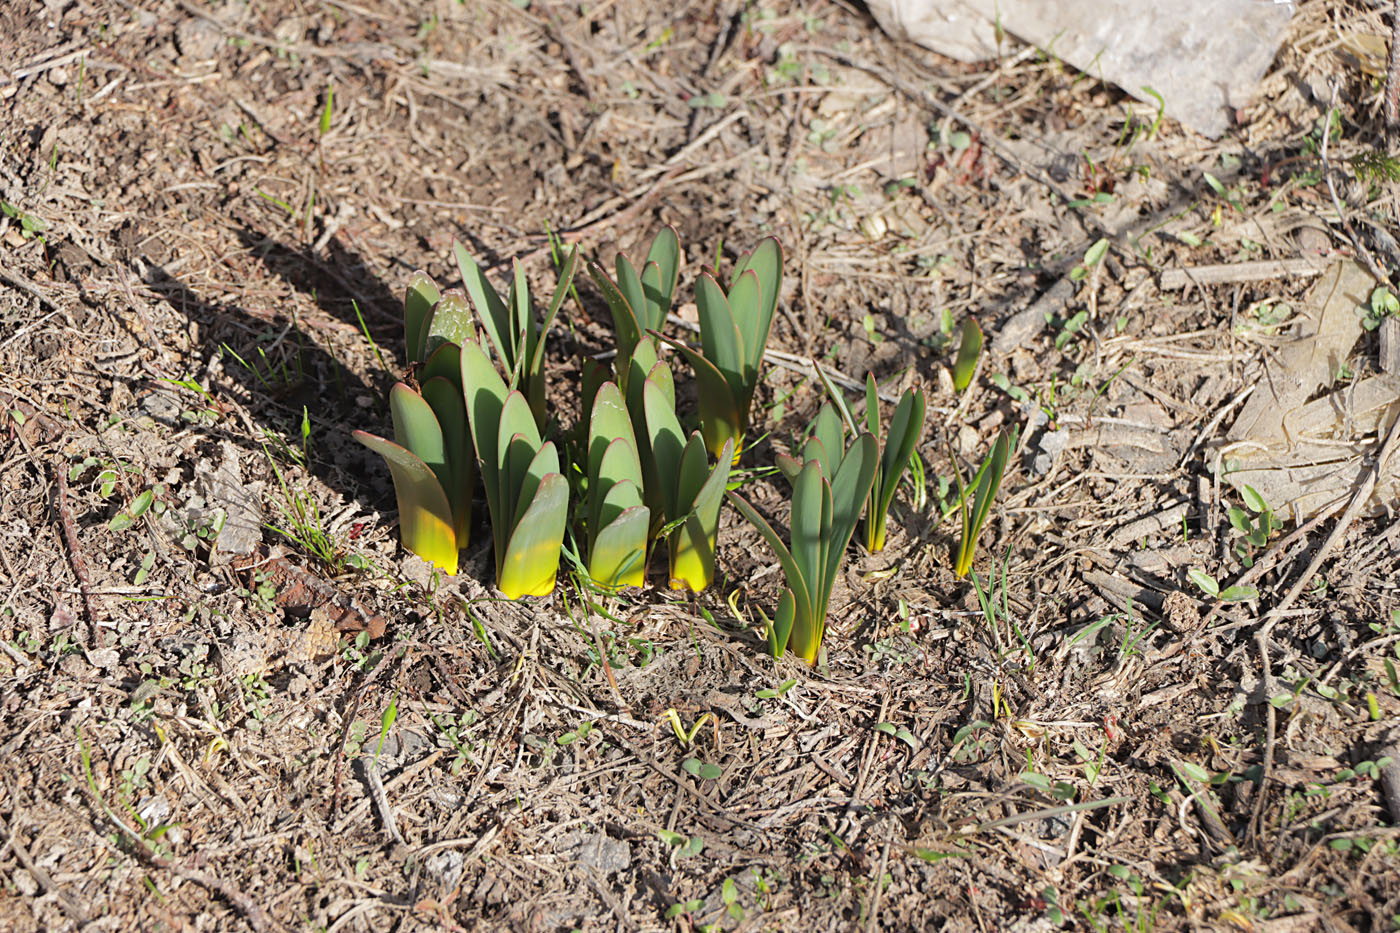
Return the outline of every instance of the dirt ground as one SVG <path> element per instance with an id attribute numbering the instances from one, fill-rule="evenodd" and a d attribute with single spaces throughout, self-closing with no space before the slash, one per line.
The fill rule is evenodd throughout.
<path id="1" fill-rule="evenodd" d="M 8 0 L 0 9 L 0 572 L 0 926 L 6 930 L 1269 930 L 1400 930 L 1400 534 L 1352 488 L 1316 522 L 1273 529 L 1217 471 L 1247 393 L 1260 389 L 1326 277 L 1365 247 L 1384 272 L 1400 268 L 1394 184 L 1361 169 L 1384 145 L 1385 4 L 1304 2 L 1257 96 L 1216 143 L 1012 38 L 1000 63 L 966 66 L 881 36 L 865 12 L 842 2 L 458 2 Z M 676 225 L 687 254 L 677 313 L 686 320 L 695 272 L 776 234 L 788 256 L 758 417 L 766 437 L 744 455 L 746 494 L 781 523 L 786 509 L 768 464 L 802 432 L 822 399 L 809 360 L 858 381 L 871 371 L 892 396 L 917 381 L 930 392 L 921 482 L 902 488 L 884 553 L 851 552 L 818 666 L 767 657 L 758 622 L 781 588 L 774 557 L 732 509 L 723 515 L 716 587 L 694 599 L 654 586 L 617 599 L 590 597 L 566 571 L 553 597 L 511 604 L 495 596 L 484 508 L 461 574 L 437 580 L 400 547 L 388 470 L 348 435 L 387 428 L 386 391 L 402 371 L 402 293 L 415 268 L 451 285 L 454 238 L 503 278 L 517 257 L 539 293 L 552 289 L 550 232 L 603 260 L 642 249 L 662 223 Z M 583 276 L 548 343 L 549 391 L 562 430 L 573 428 L 580 361 L 612 346 L 607 306 Z M 966 472 L 1010 426 L 1022 437 L 974 565 L 977 583 L 953 575 L 949 553 L 959 533 L 953 459 Z M 966 318 L 985 329 L 989 349 L 968 392 L 954 393 L 948 367 Z M 1330 368 L 1355 385 L 1381 367 L 1376 331 Z M 1374 423 L 1355 444 L 1357 487 L 1386 459 Z M 1267 258 L 1292 262 L 1246 282 L 1229 270 Z M 1335 114 L 1329 191 L 1320 142 L 1332 100 Z M 694 411 L 689 370 L 679 365 L 682 409 Z M 1210 599 L 1203 575 L 1245 597 Z M 1174 269 L 1226 272 L 1174 283 Z"/>

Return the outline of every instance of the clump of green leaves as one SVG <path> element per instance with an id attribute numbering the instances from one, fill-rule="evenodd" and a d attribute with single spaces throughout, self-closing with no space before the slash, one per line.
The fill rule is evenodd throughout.
<path id="1" fill-rule="evenodd" d="M 789 546 L 753 507 L 734 491 L 728 494 L 735 507 L 756 528 L 775 553 L 784 572 L 786 587 L 773 620 L 766 622 L 769 651 L 779 659 L 789 647 L 803 659 L 814 663 L 821 645 L 831 593 L 846 550 L 871 491 L 879 460 L 877 440 L 869 432 L 861 432 L 848 450 L 845 446 L 843 421 L 828 404 L 820 411 L 811 437 L 804 444 L 801 458 L 779 456 L 777 465 L 792 484 Z"/>
<path id="2" fill-rule="evenodd" d="M 1368 305 L 1363 309 L 1362 325 L 1367 331 L 1375 330 L 1386 317 L 1400 315 L 1400 298 L 1386 285 L 1380 285 L 1373 289 L 1369 297 Z"/>
<path id="3" fill-rule="evenodd" d="M 420 271 L 412 277 L 405 296 L 405 344 L 409 365 L 417 367 L 418 391 L 401 381 L 389 393 L 394 437 L 392 441 L 359 429 L 352 434 L 357 441 L 382 456 L 391 470 L 399 509 L 401 541 L 406 548 L 450 574 L 456 574 L 460 549 L 467 547 L 476 467 L 469 441 L 460 367 L 461 344 L 476 345 L 476 335 L 463 295 L 459 292 L 440 293 L 433 280 Z"/>
<path id="4" fill-rule="evenodd" d="M 1255 552 L 1265 547 L 1272 534 L 1283 527 L 1283 523 L 1257 490 L 1246 484 L 1240 490 L 1245 507 L 1231 507 L 1227 514 L 1230 524 L 1243 537 L 1235 543 L 1236 553 L 1246 567 L 1252 566 Z"/>
<path id="5" fill-rule="evenodd" d="M 1362 180 L 1374 183 L 1400 181 L 1400 159 L 1379 150 L 1366 150 L 1349 159 L 1352 168 Z"/>
<path id="6" fill-rule="evenodd" d="M 741 452 L 750 417 L 751 404 L 758 384 L 759 365 L 765 350 L 778 297 L 782 271 L 782 248 L 775 238 L 766 238 L 737 264 L 727 293 L 720 285 L 714 273 L 703 270 L 696 285 L 696 301 L 702 345 L 699 352 L 675 340 L 656 334 L 680 351 L 695 371 L 698 391 L 700 420 L 706 447 L 715 457 L 730 440 L 735 457 Z"/>

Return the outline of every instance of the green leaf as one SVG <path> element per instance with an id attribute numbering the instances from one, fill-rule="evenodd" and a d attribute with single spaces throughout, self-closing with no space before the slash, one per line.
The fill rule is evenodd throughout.
<path id="1" fill-rule="evenodd" d="M 1213 190 L 1222 197 L 1226 195 L 1226 190 L 1224 186 L 1214 175 L 1209 172 L 1203 172 L 1204 179 Z"/>
<path id="2" fill-rule="evenodd" d="M 507 598 L 517 599 L 523 596 L 546 596 L 554 589 L 566 523 L 568 499 L 568 482 L 562 474 L 555 472 L 543 477 L 534 496 L 511 536 L 498 577 L 498 587 Z"/>
<path id="3" fill-rule="evenodd" d="M 523 472 L 522 477 L 517 488 L 517 498 L 512 522 L 509 533 L 513 536 L 525 512 L 534 499 L 540 484 L 547 475 L 561 472 L 557 450 L 553 442 L 546 442 L 536 451 Z"/>
<path id="4" fill-rule="evenodd" d="M 514 368 L 513 344 L 511 336 L 511 312 L 475 261 L 461 244 L 454 242 L 453 247 L 454 256 L 463 280 L 466 291 L 505 373 L 510 373 Z"/>
<path id="5" fill-rule="evenodd" d="M 707 272 L 702 272 L 695 286 L 696 305 L 699 321 L 703 356 L 721 373 L 737 403 L 741 397 L 740 391 L 745 379 L 745 342 L 730 303 L 718 282 Z M 739 280 L 747 285 L 742 296 L 757 301 L 759 291 L 756 277 L 751 276 Z"/>
<path id="6" fill-rule="evenodd" d="M 831 404 L 823 404 L 813 424 L 813 438 L 820 442 L 820 448 L 813 451 L 819 460 L 824 475 L 829 479 L 834 476 L 838 462 L 835 458 L 839 458 L 845 449 L 844 427 L 841 419 Z M 807 450 L 804 446 L 804 460 L 808 458 Z"/>
<path id="7" fill-rule="evenodd" d="M 643 330 L 638 316 L 619 287 L 596 262 L 589 262 L 587 271 L 604 298 L 612 314 L 618 354 L 619 366 L 631 358 L 641 338 Z"/>
<path id="8" fill-rule="evenodd" d="M 983 333 L 977 322 L 969 316 L 963 323 L 959 348 L 952 371 L 954 387 L 957 392 L 962 392 L 969 386 L 974 375 L 983 344 Z"/>
<path id="9" fill-rule="evenodd" d="M 743 434 L 741 414 L 729 384 L 719 370 L 701 354 L 679 342 L 660 334 L 655 335 L 677 349 L 690 363 L 696 375 L 699 415 L 707 448 L 712 456 L 717 456 L 727 441 L 733 440 L 736 456 L 741 449 Z"/>
<path id="10" fill-rule="evenodd" d="M 1084 267 L 1092 267 L 1098 264 L 1106 254 L 1110 242 L 1105 238 L 1100 238 L 1091 245 L 1084 255 L 1083 260 Z"/>
<path id="11" fill-rule="evenodd" d="M 831 484 L 833 511 L 827 561 L 824 571 L 825 594 L 819 606 L 821 618 L 825 617 L 825 609 L 836 574 L 868 498 L 878 466 L 878 446 L 874 437 L 864 431 L 846 452 Z"/>
<path id="12" fill-rule="evenodd" d="M 144 515 L 150 508 L 154 500 L 154 492 L 150 489 L 146 489 L 136 496 L 127 510 L 133 518 L 138 518 Z"/>
<path id="13" fill-rule="evenodd" d="M 422 396 L 432 409 L 440 428 L 447 469 L 442 485 L 451 506 L 459 548 L 466 547 L 469 534 L 471 501 L 475 476 L 475 459 L 471 446 L 462 391 L 457 381 L 459 374 L 455 378 L 436 376 L 422 383 Z"/>
<path id="14" fill-rule="evenodd" d="M 666 226 L 659 231 L 651 243 L 645 265 L 645 270 L 656 269 L 654 280 L 644 270 L 643 283 L 647 307 L 645 328 L 660 330 L 672 303 L 682 261 L 682 257 L 677 230 L 672 226 Z"/>
<path id="15" fill-rule="evenodd" d="M 1216 597 L 1220 595 L 1220 586 L 1214 577 L 1202 570 L 1195 568 L 1189 568 L 1186 575 L 1204 592 L 1209 596 Z"/>
<path id="16" fill-rule="evenodd" d="M 432 406 L 420 395 L 404 383 L 398 383 L 391 389 L 389 400 L 395 441 L 410 451 L 431 468 L 444 489 L 451 481 L 451 472 L 447 462 L 447 457 L 443 434 Z"/>
<path id="17" fill-rule="evenodd" d="M 1219 591 L 1219 598 L 1223 601 L 1229 602 L 1240 601 L 1248 601 L 1257 600 L 1259 596 L 1257 589 L 1253 586 L 1232 586 Z"/>
<path id="18" fill-rule="evenodd" d="M 646 329 L 646 296 L 640 276 L 627 257 L 620 252 L 615 259 L 616 286 L 636 318 L 642 330 Z"/>
<path id="19" fill-rule="evenodd" d="M 544 446 L 532 413 L 523 394 L 513 389 L 507 396 L 498 422 L 497 461 L 499 479 L 500 513 L 508 523 L 498 528 L 498 533 L 509 534 L 522 511 L 533 496 L 535 487 L 546 472 L 558 472 L 557 457 L 552 467 L 531 472 L 534 459 Z"/>
<path id="20" fill-rule="evenodd" d="M 680 475 L 681 462 L 685 444 L 684 435 L 675 414 L 673 405 L 669 403 L 660 387 L 649 378 L 643 383 L 645 415 L 652 454 L 655 460 L 660 485 L 663 493 L 664 517 L 667 522 L 677 520 L 684 511 L 679 504 L 677 479 Z"/>
<path id="21" fill-rule="evenodd" d="M 500 490 L 501 483 L 500 470 L 499 429 L 502 412 L 509 392 L 496 369 L 479 344 L 473 343 L 461 346 L 461 379 L 464 389 L 469 429 L 481 469 L 493 529 L 510 520 L 510 513 L 502 513 Z M 500 537 L 496 535 L 497 549 L 495 553 L 498 565 L 502 554 Z"/>
<path id="22" fill-rule="evenodd" d="M 1269 511 L 1269 506 L 1260 493 L 1250 485 L 1246 484 L 1242 486 L 1241 495 L 1247 507 L 1253 512 L 1257 514 Z"/>
<path id="23" fill-rule="evenodd" d="M 451 507 L 436 476 L 429 466 L 407 449 L 393 442 L 357 429 L 352 436 L 359 442 L 382 457 L 388 465 L 393 479 L 398 504 L 401 539 L 405 548 L 438 566 L 449 575 L 457 573 L 458 551 Z"/>
<path id="24" fill-rule="evenodd" d="M 779 606 L 773 622 L 769 625 L 767 635 L 770 652 L 775 659 L 782 659 L 790 639 L 796 616 L 796 597 L 790 588 L 784 590 L 780 596 Z"/>
<path id="25" fill-rule="evenodd" d="M 799 619 L 809 620 L 803 624 L 810 624 L 812 602 L 807 583 L 792 553 L 769 523 L 744 499 L 732 490 L 727 493 L 729 500 L 756 529 L 774 552 L 784 573 L 788 588 L 780 602 L 778 614 L 774 622 L 774 628 L 778 629 L 780 650 L 774 653 L 776 657 L 781 657 L 782 650 L 788 643 L 788 634 Z M 784 607 L 785 601 L 789 608 L 784 621 Z"/>
<path id="26" fill-rule="evenodd" d="M 641 489 L 635 481 L 625 480 L 614 484 L 603 494 L 599 496 L 596 518 L 596 529 L 600 530 L 615 521 L 626 510 L 643 504 Z"/>
<path id="27" fill-rule="evenodd" d="M 418 374 L 420 384 L 434 378 L 445 378 L 451 381 L 457 390 L 459 404 L 464 404 L 461 382 L 461 347 L 454 343 L 444 343 L 431 354 L 423 364 Z"/>
<path id="28" fill-rule="evenodd" d="M 599 530 L 591 548 L 588 572 L 594 582 L 605 588 L 645 585 L 646 552 L 651 516 L 646 506 L 638 504 L 622 511 L 616 518 Z M 614 492 L 631 485 L 624 483 L 614 487 Z M 640 496 L 639 492 L 633 490 L 633 494 Z"/>
<path id="29" fill-rule="evenodd" d="M 1176 760 L 1174 763 L 1179 772 L 1187 778 L 1194 781 L 1205 784 L 1209 784 L 1211 779 L 1210 773 L 1200 766 L 1193 762 L 1182 760 Z"/>
<path id="30" fill-rule="evenodd" d="M 815 633 L 812 629 L 821 607 L 824 577 L 823 547 L 829 538 L 832 506 L 830 487 L 818 461 L 807 460 L 794 483 L 791 504 L 790 531 L 792 556 L 812 601 L 806 624 L 800 616 L 796 621 L 794 650 L 807 659 L 807 647 L 814 642 Z"/>
<path id="31" fill-rule="evenodd" d="M 803 459 L 779 453 L 775 455 L 775 464 L 780 472 L 787 478 L 790 483 L 795 481 L 803 466 Z"/>
<path id="32" fill-rule="evenodd" d="M 531 323 L 531 332 L 535 334 L 531 343 L 531 349 L 526 366 L 528 396 L 538 424 L 542 426 L 547 422 L 544 407 L 544 354 L 545 340 L 571 288 L 575 272 L 578 249 L 576 245 L 569 253 L 561 269 L 555 290 L 538 331 L 534 332 Z"/>
<path id="33" fill-rule="evenodd" d="M 701 592 L 713 582 L 716 544 L 720 510 L 733 458 L 733 442 L 729 441 L 721 451 L 717 463 L 698 490 L 691 494 L 695 479 L 704 476 L 707 460 L 702 439 L 698 432 L 692 435 L 683 454 L 678 492 L 678 508 L 688 512 L 684 522 L 672 535 L 668 544 L 671 557 L 670 585 L 674 589 L 686 587 L 695 592 Z"/>
<path id="34" fill-rule="evenodd" d="M 770 333 L 771 325 L 780 291 L 783 261 L 782 247 L 777 239 L 769 237 L 760 241 L 751 253 L 742 259 L 736 267 L 731 286 L 740 281 L 745 272 L 753 271 L 761 288 L 757 307 L 750 324 L 740 325 L 745 338 L 745 358 L 756 367 L 760 361 Z"/>
<path id="35" fill-rule="evenodd" d="M 599 520 L 598 511 L 604 498 L 614 484 L 627 480 L 634 483 L 639 493 L 643 487 L 643 470 L 633 430 L 631 417 L 620 391 L 614 383 L 606 382 L 598 390 L 595 396 L 589 423 L 589 438 L 587 454 L 587 472 L 590 503 L 587 516 L 591 537 L 609 519 Z"/>
<path id="36" fill-rule="evenodd" d="M 413 273 L 406 290 L 404 305 L 405 337 L 405 352 L 409 364 L 420 362 L 424 359 L 423 344 L 426 333 L 426 325 L 435 305 L 441 297 L 439 290 L 430 276 L 421 270 Z"/>
<path id="37" fill-rule="evenodd" d="M 729 308 L 740 343 L 738 348 L 739 368 L 739 382 L 730 384 L 745 424 L 758 380 L 758 366 L 761 360 L 768 332 L 759 333 L 763 292 L 756 273 L 751 268 L 739 275 L 730 290 L 728 297 Z"/>
<path id="38" fill-rule="evenodd" d="M 509 356 L 502 359 L 502 364 L 509 372 L 508 384 L 523 391 L 524 366 L 533 348 L 531 310 L 528 285 L 523 266 L 518 259 L 512 259 L 513 275 L 506 302 L 509 313 L 509 330 L 505 335 L 510 347 Z"/>

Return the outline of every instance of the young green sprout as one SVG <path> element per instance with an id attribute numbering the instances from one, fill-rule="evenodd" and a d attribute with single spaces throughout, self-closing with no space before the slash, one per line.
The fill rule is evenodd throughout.
<path id="1" fill-rule="evenodd" d="M 727 294 L 710 271 L 702 272 L 696 286 L 696 301 L 702 344 L 700 352 L 663 335 L 654 334 L 680 351 L 692 365 L 696 375 L 701 425 L 706 447 L 715 457 L 730 440 L 737 458 L 749 425 L 751 404 L 758 384 L 759 366 L 765 350 L 781 284 L 782 248 L 775 238 L 766 238 L 738 262 Z"/>
<path id="2" fill-rule="evenodd" d="M 610 590 L 624 586 L 644 586 L 645 580 L 651 513 L 643 501 L 642 467 L 629 415 L 621 392 L 613 382 L 606 382 L 599 388 L 592 406 L 587 447 L 587 509 L 588 573 L 595 583 Z"/>
<path id="3" fill-rule="evenodd" d="M 954 363 L 952 372 L 954 387 L 957 392 L 963 392 L 971 383 L 976 371 L 983 344 L 983 334 L 981 328 L 973 318 L 968 317 L 963 324 L 958 352 Z"/>
<path id="4" fill-rule="evenodd" d="M 969 489 L 964 486 L 961 473 L 954 460 L 954 470 L 958 485 L 958 499 L 962 530 L 954 555 L 954 569 L 957 577 L 964 577 L 970 571 L 975 553 L 977 541 L 990 511 L 992 502 L 998 492 L 1010 453 L 1015 448 L 1018 431 L 1014 429 L 1009 437 L 1004 431 L 1000 432 L 989 455 L 979 468 Z M 970 508 L 968 501 L 969 491 L 973 499 Z"/>
<path id="5" fill-rule="evenodd" d="M 456 574 L 459 551 L 467 546 L 476 469 L 469 441 L 459 361 L 461 343 L 475 345 L 477 339 L 461 292 L 440 293 L 430 277 L 420 271 L 410 280 L 405 299 L 405 339 L 408 362 L 417 365 L 421 393 L 400 382 L 390 391 L 390 408 L 394 432 L 394 441 L 357 429 L 352 437 L 385 459 L 393 478 L 400 515 L 401 540 L 406 548 L 450 574 Z"/>
<path id="6" fill-rule="evenodd" d="M 481 468 L 492 525 L 498 589 L 510 599 L 548 595 L 554 589 L 566 524 L 569 490 L 554 443 L 543 441 L 528 401 L 520 391 L 508 388 L 480 346 L 472 342 L 461 347 L 461 380 L 464 387 L 470 434 Z"/>
<path id="7" fill-rule="evenodd" d="M 841 419 L 830 406 L 824 405 L 800 458 L 779 457 L 778 468 L 791 480 L 793 489 L 789 547 L 763 517 L 737 493 L 729 492 L 729 498 L 774 550 L 784 573 L 787 586 L 767 630 L 770 653 L 779 659 L 789 647 L 804 660 L 814 664 L 821 646 L 832 590 L 845 553 L 870 493 L 878 463 L 878 443 L 869 432 L 861 432 L 848 450 L 844 445 L 844 430 Z"/>
<path id="8" fill-rule="evenodd" d="M 502 299 L 476 263 L 460 243 L 454 243 L 453 250 L 467 293 L 488 339 L 483 341 L 483 347 L 488 345 L 498 359 L 508 387 L 523 392 L 540 431 L 547 423 L 544 374 L 544 340 L 569 290 L 574 275 L 577 247 L 571 250 L 562 267 L 555 291 L 542 321 L 536 321 L 523 268 L 519 261 L 513 262 L 513 277 L 506 298 Z"/>
<path id="9" fill-rule="evenodd" d="M 640 343 L 650 344 L 653 351 L 657 349 L 657 339 L 648 336 L 649 332 L 661 330 L 671 306 L 682 261 L 678 235 L 674 227 L 666 226 L 653 239 L 640 274 L 625 254 L 618 253 L 615 263 L 616 280 L 611 279 L 598 263 L 592 261 L 588 267 L 590 276 L 603 294 L 613 316 L 619 373 L 619 378 L 625 378 L 622 373 Z"/>
<path id="10" fill-rule="evenodd" d="M 732 437 L 722 446 L 717 464 L 710 468 L 704 440 L 699 432 L 692 433 L 687 441 L 675 414 L 673 400 L 658 383 L 649 378 L 643 382 L 643 403 L 650 445 L 662 498 L 669 559 L 669 579 L 671 588 L 701 592 L 713 582 L 719 513 L 734 456 L 734 445 Z"/>

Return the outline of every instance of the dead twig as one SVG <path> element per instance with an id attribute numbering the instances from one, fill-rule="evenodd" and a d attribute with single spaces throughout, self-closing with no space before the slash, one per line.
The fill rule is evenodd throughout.
<path id="1" fill-rule="evenodd" d="M 63 536 L 81 596 L 85 620 L 98 647 L 102 647 L 102 637 L 98 628 L 91 600 L 89 577 L 85 560 L 78 541 L 74 515 L 68 500 L 68 488 L 66 474 L 61 464 L 54 467 L 57 481 L 57 507 Z"/>
<path id="2" fill-rule="evenodd" d="M 1324 271 L 1326 267 L 1311 259 L 1305 257 L 1301 258 L 1252 261 L 1198 266 L 1163 270 L 1159 283 L 1163 289 L 1177 289 L 1191 284 L 1200 285 L 1227 284 L 1267 280 L 1277 278 L 1318 275 Z"/>
<path id="3" fill-rule="evenodd" d="M 1386 127 L 1388 148 L 1394 149 L 1400 136 L 1400 0 L 1395 0 L 1392 10 L 1392 40 L 1390 44 L 1387 69 L 1387 78 L 1384 97 L 1385 105 L 1384 111 Z"/>

